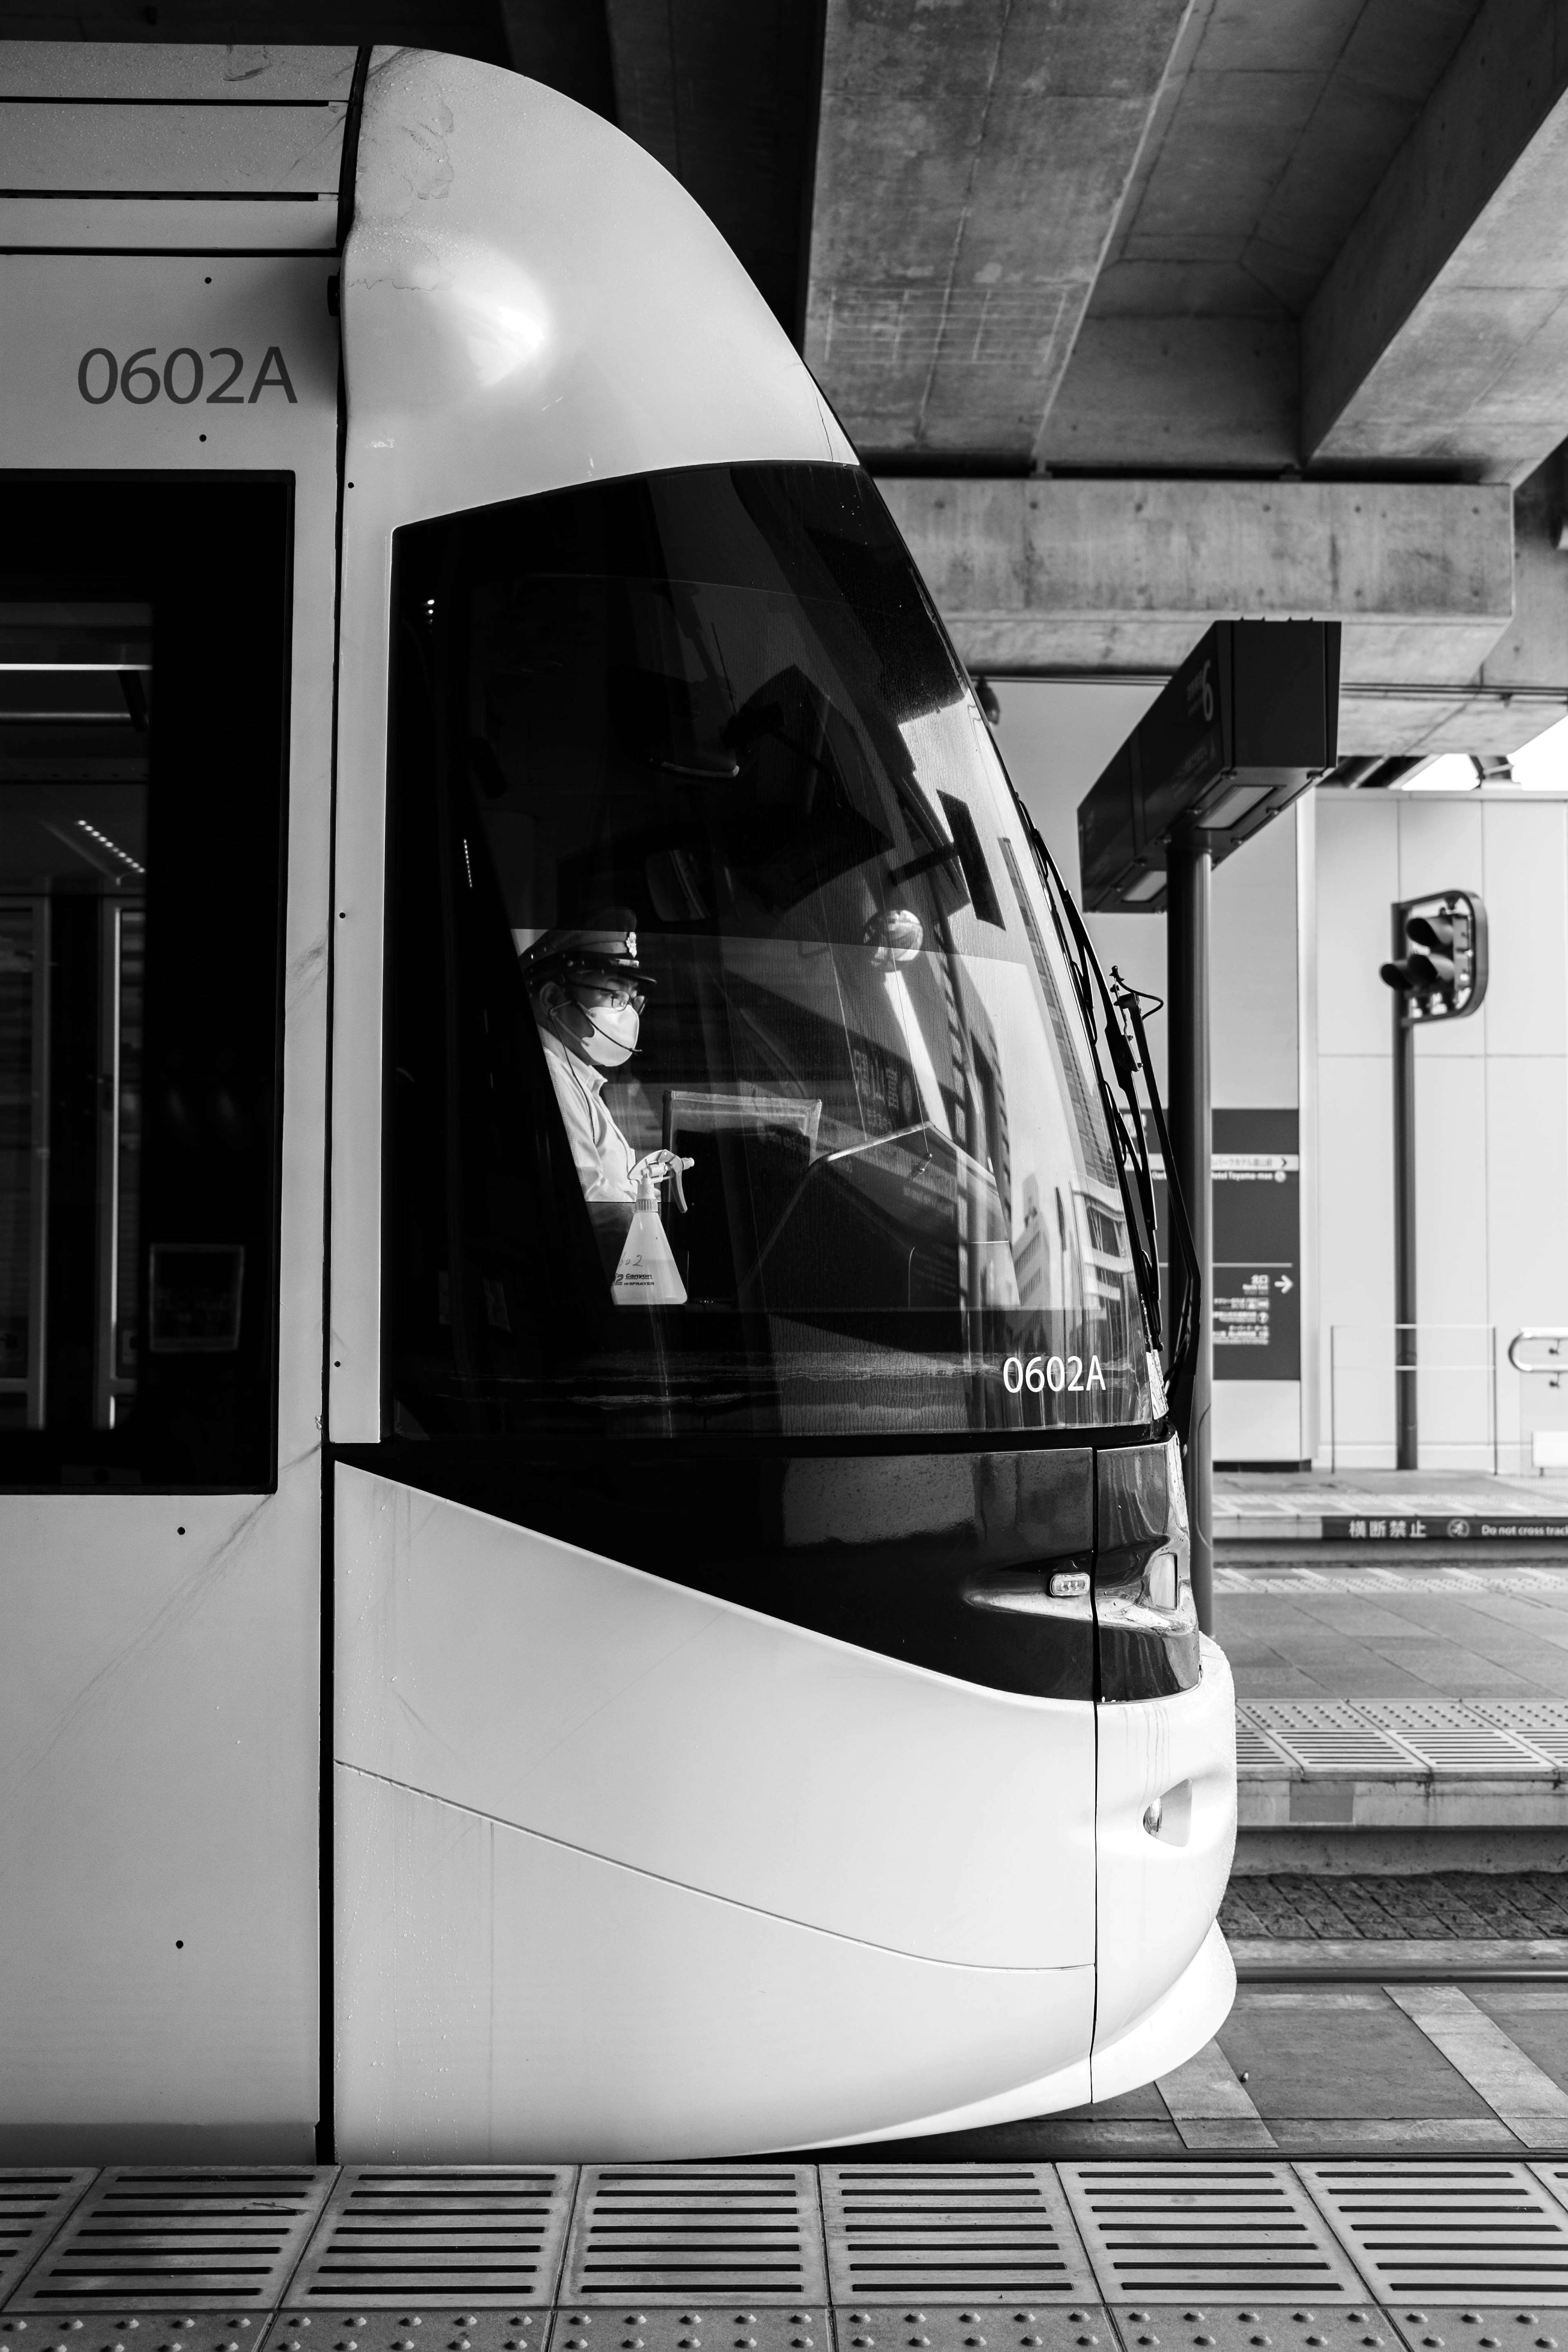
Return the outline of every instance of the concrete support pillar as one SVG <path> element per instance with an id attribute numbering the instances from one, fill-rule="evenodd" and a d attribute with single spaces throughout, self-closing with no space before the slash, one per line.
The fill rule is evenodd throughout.
<path id="1" fill-rule="evenodd" d="M 1213 1234 L 1211 1172 L 1212 1099 L 1209 1003 L 1209 959 L 1211 863 L 1209 850 L 1194 840 L 1173 842 L 1168 851 L 1167 952 L 1169 1119 L 1175 1178 L 1186 1204 L 1197 1261 L 1200 1291 L 1196 1356 L 1183 1437 L 1191 1528 L 1193 1588 L 1200 1625 L 1206 1633 L 1213 1631 L 1212 1354 Z"/>

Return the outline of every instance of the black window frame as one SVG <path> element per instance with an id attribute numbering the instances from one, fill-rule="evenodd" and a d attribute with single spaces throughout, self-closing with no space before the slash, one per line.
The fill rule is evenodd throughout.
<path id="1" fill-rule="evenodd" d="M 279 1481 L 285 1001 L 297 482 L 290 469 L 12 469 L 0 474 L 9 528 L 0 564 L 0 601 L 41 600 L 52 583 L 67 599 L 106 583 L 153 604 L 153 719 L 148 894 L 150 1024 L 146 1060 L 147 1160 L 158 1176 L 144 1191 L 139 1270 L 143 1299 L 139 1408 L 123 1428 L 50 1427 L 34 1431 L 0 1431 L 0 1492 L 273 1493 Z M 153 909 L 180 905 L 177 856 L 158 843 L 178 822 L 176 778 L 195 808 L 197 706 L 186 703 L 161 777 L 157 709 L 162 688 L 165 746 L 183 664 L 216 697 L 223 695 L 226 657 L 230 695 L 247 649 L 265 687 L 237 706 L 231 736 L 263 790 L 242 856 L 221 866 L 222 841 L 190 852 L 191 872 L 219 879 L 237 869 L 253 884 L 254 920 L 237 928 L 221 893 L 160 925 Z M 247 1255 L 237 1347 L 149 1352 L 145 1322 L 150 1251 L 156 1244 L 243 1244 Z M 184 1181 L 151 1108 L 155 1080 L 171 1082 L 163 1117 L 179 1109 L 174 1079 L 199 1072 L 200 1013 L 193 1006 L 183 1028 L 164 1017 L 182 986 L 205 993 L 209 1034 L 239 1008 L 207 1093 L 192 1088 L 195 1110 L 232 1131 L 231 1166 L 244 1171 L 226 1199 L 221 1233 L 196 1202 L 202 1167 L 186 1162 Z M 238 991 L 214 1002 L 230 941 Z M 237 1366 L 230 1412 L 213 1374 L 229 1360 Z M 173 982 L 182 926 L 192 942 L 179 984 Z M 219 790 L 222 734 L 204 767 Z M 237 836 L 251 810 L 229 803 Z"/>

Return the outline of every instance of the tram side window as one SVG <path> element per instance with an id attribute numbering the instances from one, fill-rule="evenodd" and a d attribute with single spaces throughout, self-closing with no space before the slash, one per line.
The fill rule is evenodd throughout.
<path id="1" fill-rule="evenodd" d="M 284 483 L 52 483 L 11 479 L 0 593 L 0 1486 L 266 1489 L 274 1480 L 279 992 L 289 499 Z"/>

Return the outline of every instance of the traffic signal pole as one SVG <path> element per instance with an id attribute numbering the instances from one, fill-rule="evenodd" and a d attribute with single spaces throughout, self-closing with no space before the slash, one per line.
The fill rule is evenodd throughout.
<path id="1" fill-rule="evenodd" d="M 1202 835 L 1172 839 L 1167 849 L 1168 1120 L 1176 1181 L 1187 1209 L 1200 1283 L 1196 1353 L 1186 1425 L 1181 1432 L 1191 1524 L 1191 1571 L 1194 1603 L 1201 1629 L 1213 1632 L 1212 1289 L 1211 1088 L 1209 970 L 1211 852 Z"/>
<path id="2" fill-rule="evenodd" d="M 1415 1367 L 1417 1334 L 1415 1101 L 1415 1033 L 1408 993 L 1396 989 L 1393 996 L 1394 1169 L 1394 1341 L 1397 1468 L 1413 1471 L 1418 1467 L 1418 1402 Z M 1393 958 L 1398 960 L 1405 950 L 1405 909 L 1397 905 L 1393 911 Z"/>
<path id="3" fill-rule="evenodd" d="M 1481 898 L 1465 889 L 1452 889 L 1418 900 L 1395 902 L 1392 908 L 1392 953 L 1379 975 L 1394 992 L 1393 1022 L 1396 1465 L 1400 1470 L 1415 1470 L 1418 1465 L 1415 1074 L 1415 1033 L 1425 1022 L 1468 1017 L 1480 1008 L 1487 992 L 1489 972 L 1488 924 Z"/>

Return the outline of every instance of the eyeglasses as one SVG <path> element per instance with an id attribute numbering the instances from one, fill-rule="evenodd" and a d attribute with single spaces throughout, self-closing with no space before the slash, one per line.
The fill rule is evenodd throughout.
<path id="1" fill-rule="evenodd" d="M 591 992 L 596 1002 L 605 1008 L 617 1011 L 632 1006 L 640 1014 L 645 1008 L 647 1000 L 643 990 L 584 975 L 573 977 L 574 992 Z"/>

